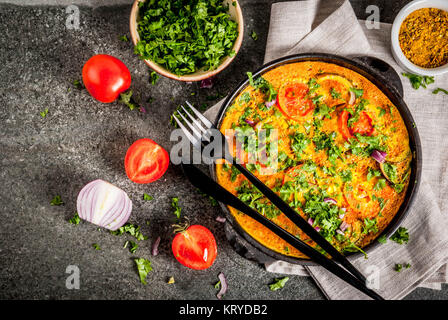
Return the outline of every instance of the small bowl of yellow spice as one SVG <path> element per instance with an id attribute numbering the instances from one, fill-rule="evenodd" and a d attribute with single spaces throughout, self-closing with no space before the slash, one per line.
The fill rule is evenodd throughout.
<path id="1" fill-rule="evenodd" d="M 436 76 L 448 72 L 448 0 L 414 0 L 404 7 L 398 14 L 394 21 L 391 33 L 392 53 L 395 59 L 400 66 L 407 71 L 416 74 L 428 76 Z"/>

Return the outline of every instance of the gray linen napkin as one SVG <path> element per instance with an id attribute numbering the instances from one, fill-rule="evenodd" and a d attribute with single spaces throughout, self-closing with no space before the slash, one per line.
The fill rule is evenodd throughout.
<path id="1" fill-rule="evenodd" d="M 412 113 L 421 137 L 423 149 L 423 180 L 411 211 L 402 225 L 410 231 L 410 242 L 406 245 L 399 245 L 390 241 L 370 253 L 367 261 L 363 257 L 356 259 L 353 263 L 368 276 L 372 275 L 372 286 L 378 286 L 378 292 L 388 299 L 400 299 L 418 286 L 436 289 L 441 289 L 441 283 L 448 282 L 447 274 L 448 250 L 448 219 L 445 214 L 447 206 L 446 202 L 448 187 L 448 139 L 444 139 L 448 134 L 448 95 L 433 95 L 431 90 L 414 90 L 404 77 L 404 97 Z M 348 56 L 361 54 L 375 56 L 387 62 L 400 73 L 402 72 L 393 59 L 390 50 L 390 24 L 381 23 L 379 29 L 369 29 L 364 21 L 358 21 L 348 0 L 326 1 L 311 0 L 276 3 L 272 5 L 269 33 L 266 47 L 265 62 L 291 54 L 307 52 L 324 52 Z M 276 261 L 265 265 L 267 271 L 284 274 L 311 275 L 328 299 L 368 299 L 364 294 L 351 287 L 321 267 L 304 267 L 281 261 Z M 436 87 L 448 88 L 448 76 L 436 77 Z M 394 265 L 410 263 L 412 267 L 399 272 L 394 271 Z M 214 119 L 221 102 L 207 111 L 207 116 Z"/>

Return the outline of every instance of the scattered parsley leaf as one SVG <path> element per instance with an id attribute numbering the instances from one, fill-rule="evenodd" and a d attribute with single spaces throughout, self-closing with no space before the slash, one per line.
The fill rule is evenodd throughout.
<path id="1" fill-rule="evenodd" d="M 178 220 L 179 218 L 180 220 L 181 213 L 181 209 L 178 204 L 179 199 L 177 197 L 173 197 L 171 202 L 171 206 L 174 210 L 174 213 Z"/>
<path id="2" fill-rule="evenodd" d="M 418 89 L 421 87 L 426 88 L 427 88 L 427 85 L 434 83 L 434 77 L 426 76 L 420 76 L 415 74 L 409 73 L 402 73 L 403 76 L 407 77 L 410 81 L 413 88 L 417 90 Z"/>
<path id="3" fill-rule="evenodd" d="M 257 41 L 258 40 L 258 36 L 256 32 L 254 31 L 252 31 L 251 35 L 250 35 L 254 41 Z"/>
<path id="4" fill-rule="evenodd" d="M 65 205 L 64 204 L 64 203 L 61 198 L 61 196 L 57 195 L 51 200 L 50 205 L 55 206 Z"/>
<path id="5" fill-rule="evenodd" d="M 41 117 L 44 118 L 46 117 L 49 111 L 49 110 L 47 107 L 44 111 L 40 112 Z"/>
<path id="6" fill-rule="evenodd" d="M 386 235 L 382 235 L 382 236 L 378 238 L 378 242 L 382 244 L 383 244 L 387 243 L 387 239 L 388 240 Z"/>
<path id="7" fill-rule="evenodd" d="M 130 90 L 129 91 L 121 93 L 119 98 L 118 102 L 122 103 L 129 107 L 130 110 L 134 110 L 134 109 L 139 107 L 138 103 L 136 103 L 136 102 L 132 96 L 133 96 L 133 92 L 134 91 Z"/>
<path id="8" fill-rule="evenodd" d="M 124 42 L 129 42 L 129 38 L 128 40 L 127 35 L 123 35 L 119 37 L 119 41 L 120 40 Z"/>
<path id="9" fill-rule="evenodd" d="M 159 78 L 159 75 L 154 71 L 153 70 L 150 74 L 150 83 L 153 85 L 155 85 L 157 82 Z"/>
<path id="10" fill-rule="evenodd" d="M 444 93 L 444 94 L 448 95 L 448 90 L 440 88 L 435 89 L 432 93 L 434 94 L 438 94 L 440 92 Z"/>
<path id="11" fill-rule="evenodd" d="M 403 227 L 399 227 L 395 233 L 390 237 L 390 239 L 399 244 L 407 244 L 409 240 L 409 233 L 407 229 Z"/>
<path id="12" fill-rule="evenodd" d="M 73 81 L 73 85 L 76 89 L 80 90 L 84 88 L 83 83 L 82 85 L 81 81 L 76 79 L 76 80 Z"/>
<path id="13" fill-rule="evenodd" d="M 101 250 L 100 246 L 98 244 L 94 243 L 93 245 L 92 243 L 92 247 L 96 250 Z"/>
<path id="14" fill-rule="evenodd" d="M 138 240 L 145 240 L 148 238 L 142 234 L 140 230 L 140 227 L 129 223 L 125 224 L 125 225 L 114 231 L 110 231 L 111 234 L 116 235 L 121 235 L 125 233 L 127 233 L 134 237 Z"/>
<path id="15" fill-rule="evenodd" d="M 81 220 L 77 212 L 76 212 L 74 216 L 68 220 L 70 224 L 75 224 L 75 225 L 79 224 Z"/>
<path id="16" fill-rule="evenodd" d="M 145 193 L 144 192 L 143 198 L 145 201 L 149 201 L 153 200 L 153 197 Z"/>
<path id="17" fill-rule="evenodd" d="M 149 272 L 152 271 L 151 263 L 149 260 L 142 258 L 136 258 L 138 259 L 134 259 L 135 263 L 136 263 L 140 279 L 141 283 L 145 285 L 147 284 L 146 279 Z"/>
<path id="18" fill-rule="evenodd" d="M 396 264 L 394 268 L 395 271 L 397 272 L 401 272 L 401 271 L 403 267 L 403 265 L 401 264 Z"/>
<path id="19" fill-rule="evenodd" d="M 280 289 L 284 287 L 286 283 L 289 279 L 289 277 L 285 277 L 281 278 L 276 278 L 274 283 L 270 284 L 269 287 L 271 291 L 275 291 Z"/>

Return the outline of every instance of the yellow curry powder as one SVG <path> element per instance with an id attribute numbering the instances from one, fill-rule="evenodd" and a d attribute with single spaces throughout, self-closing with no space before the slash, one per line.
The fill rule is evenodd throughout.
<path id="1" fill-rule="evenodd" d="M 400 46 L 404 54 L 410 61 L 419 66 L 425 68 L 435 68 L 444 65 L 448 63 L 448 12 L 440 9 L 432 8 L 424 8 L 415 11 L 408 16 L 401 25 L 399 37 Z"/>

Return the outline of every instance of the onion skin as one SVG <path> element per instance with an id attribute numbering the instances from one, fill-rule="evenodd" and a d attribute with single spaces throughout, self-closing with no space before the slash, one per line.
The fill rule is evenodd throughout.
<path id="1" fill-rule="evenodd" d="M 223 296 L 226 292 L 228 288 L 227 280 L 226 279 L 223 273 L 221 272 L 218 276 L 219 279 L 221 284 L 221 288 L 217 295 L 218 300 L 219 299 L 222 299 Z"/>
<path id="2" fill-rule="evenodd" d="M 200 84 L 200 88 L 202 89 L 204 88 L 209 89 L 213 87 L 213 80 L 212 78 L 209 78 L 202 80 Z"/>
<path id="3" fill-rule="evenodd" d="M 132 202 L 124 191 L 117 187 L 105 181 L 99 179 L 91 182 L 84 186 L 78 195 L 77 202 L 77 209 L 79 217 L 84 220 L 88 221 L 101 227 L 104 227 L 110 230 L 115 231 L 126 223 L 132 211 Z"/>
<path id="4" fill-rule="evenodd" d="M 337 205 L 337 201 L 335 199 L 331 198 L 326 198 L 325 197 L 324 202 L 333 204 Z"/>
<path id="5" fill-rule="evenodd" d="M 152 247 L 152 255 L 154 256 L 158 255 L 159 251 L 158 249 L 161 239 L 161 237 L 159 236 L 154 243 Z"/>

